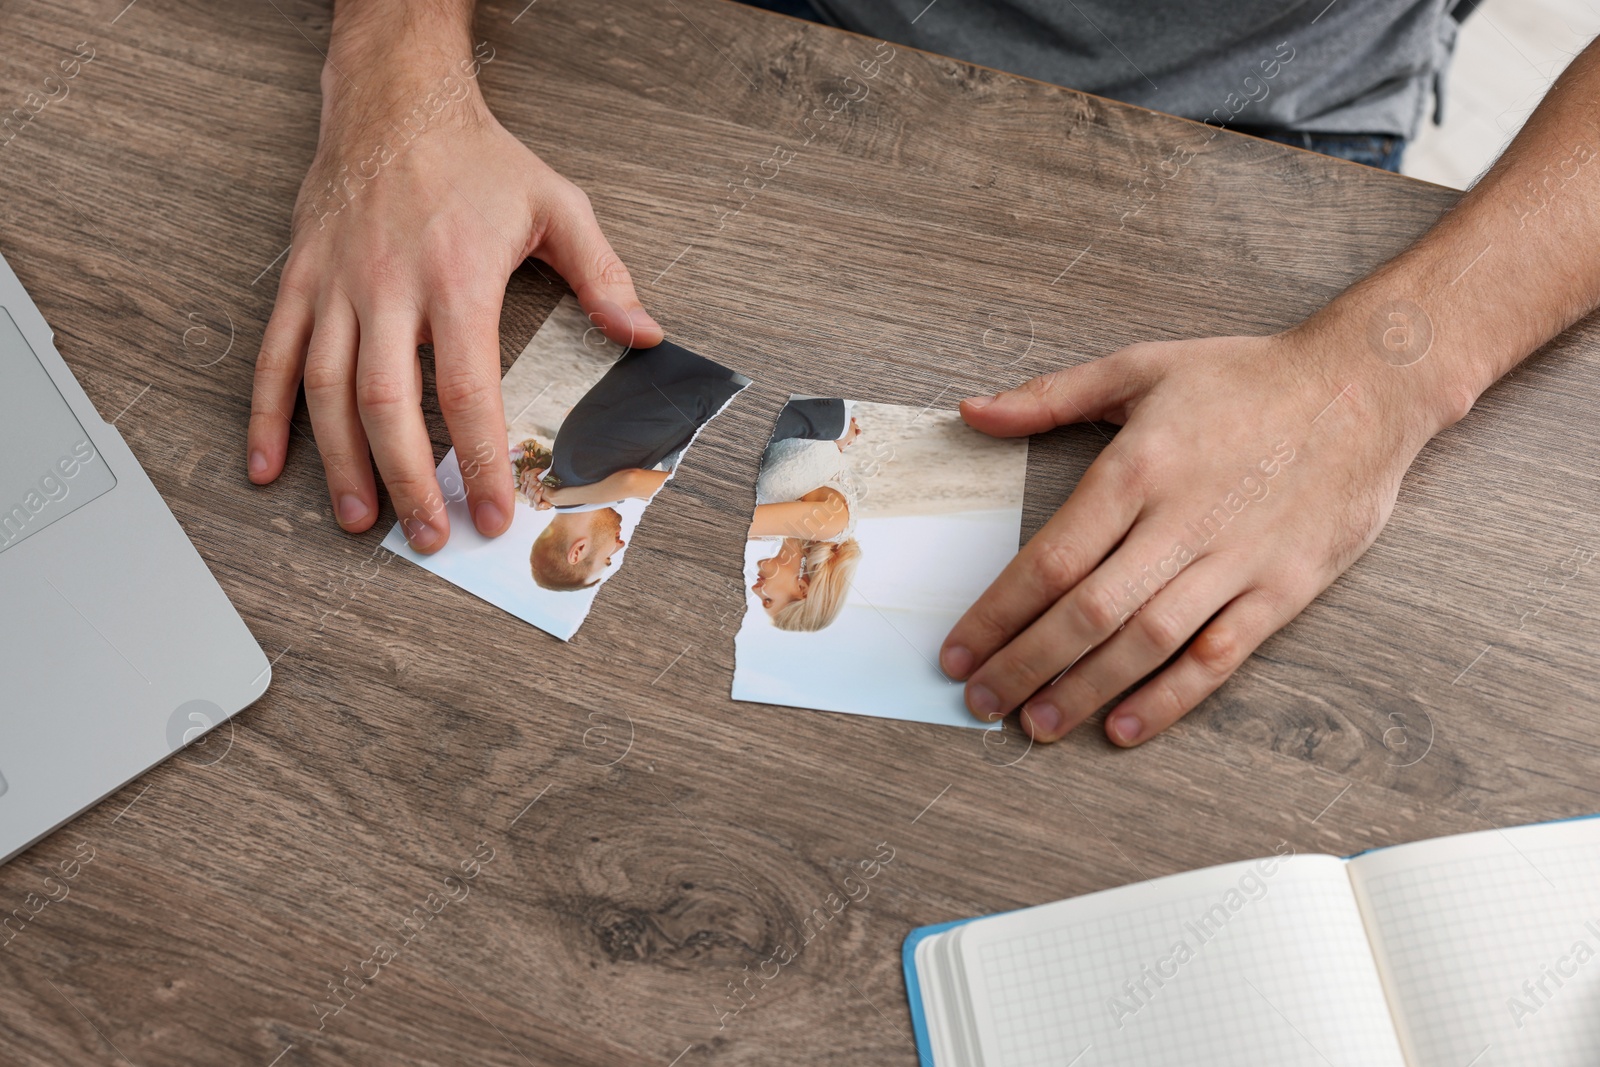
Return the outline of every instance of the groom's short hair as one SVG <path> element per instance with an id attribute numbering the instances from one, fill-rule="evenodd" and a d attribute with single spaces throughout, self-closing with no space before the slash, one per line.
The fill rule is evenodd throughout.
<path id="1" fill-rule="evenodd" d="M 576 591 L 594 585 L 599 579 L 598 575 L 591 576 L 589 553 L 575 566 L 567 558 L 572 542 L 577 535 L 566 530 L 565 524 L 553 523 L 543 530 L 534 541 L 530 554 L 530 563 L 533 578 L 540 587 L 554 591 Z"/>

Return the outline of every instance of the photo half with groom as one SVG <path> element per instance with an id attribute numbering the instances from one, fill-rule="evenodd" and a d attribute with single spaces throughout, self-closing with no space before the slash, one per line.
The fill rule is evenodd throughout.
<path id="1" fill-rule="evenodd" d="M 542 471 L 524 461 L 517 473 L 520 496 L 538 509 L 553 509 L 558 513 L 535 541 L 529 558 L 533 578 L 541 587 L 554 591 L 576 591 L 598 582 L 624 546 L 617 504 L 628 499 L 649 500 L 670 477 L 696 433 L 750 382 L 747 377 L 665 340 L 652 348 L 630 350 L 615 362 L 564 418 L 548 453 L 550 467 Z"/>
<path id="2" fill-rule="evenodd" d="M 416 563 L 559 638 L 569 639 L 585 619 L 598 588 L 620 567 L 627 542 L 650 501 L 673 474 L 698 432 L 751 382 L 743 375 L 668 341 L 645 349 L 627 349 L 602 337 L 570 296 L 560 303 L 502 379 L 502 396 L 508 424 L 508 453 L 519 495 L 511 530 L 493 540 L 479 536 L 465 520 L 445 548 L 428 557 L 411 551 L 397 526 L 385 543 Z M 454 451 L 439 466 L 440 485 L 461 485 Z M 451 500 L 450 507 L 465 516 L 465 500 Z"/>

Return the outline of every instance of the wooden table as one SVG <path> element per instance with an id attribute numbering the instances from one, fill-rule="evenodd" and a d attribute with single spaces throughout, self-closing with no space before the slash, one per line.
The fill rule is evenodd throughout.
<path id="1" fill-rule="evenodd" d="M 569 647 L 376 548 L 391 518 L 357 539 L 336 530 L 302 407 L 285 478 L 263 490 L 244 480 L 244 435 L 252 362 L 273 297 L 296 189 L 314 149 L 329 5 L 308 0 L 19 0 L 0 14 L 9 109 L 85 41 L 95 58 L 0 154 L 0 241 L 98 408 L 119 427 L 277 666 L 272 691 L 204 747 L 182 754 L 0 870 L 0 910 L 21 907 L 59 864 L 92 848 L 93 861 L 0 954 L 0 1062 L 49 1064 L 912 1064 L 898 947 L 911 926 L 1036 903 L 1274 849 L 1348 853 L 1368 846 L 1595 810 L 1600 574 L 1569 562 L 1599 542 L 1596 329 L 1585 325 L 1517 372 L 1423 453 L 1377 546 L 1202 708 L 1153 745 L 1121 753 L 1089 727 L 1051 748 L 983 745 L 979 733 L 730 702 L 742 537 L 761 440 L 787 392 L 821 391 L 936 407 L 1140 340 L 1266 331 L 1291 324 L 1421 232 L 1454 198 L 1449 191 L 1066 91 L 712 0 L 512 1 L 483 8 L 477 33 L 496 49 L 481 81 L 503 122 L 584 189 L 670 335 L 758 380 L 704 436 Z M 1093 427 L 1036 439 L 1027 496 L 1029 532 L 1062 500 L 1104 440 Z M 563 291 L 529 267 L 512 279 L 502 338 L 509 362 Z M 845 875 L 890 852 L 863 898 L 836 910 Z M 436 448 L 448 439 L 429 401 Z"/>

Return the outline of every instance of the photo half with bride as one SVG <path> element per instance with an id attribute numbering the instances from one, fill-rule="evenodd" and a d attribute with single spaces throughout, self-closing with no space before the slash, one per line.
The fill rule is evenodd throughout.
<path id="1" fill-rule="evenodd" d="M 795 395 L 783 409 L 762 459 L 745 558 L 746 612 L 736 639 L 734 699 L 985 729 L 964 709 L 961 686 L 946 679 L 936 664 L 942 638 L 1018 550 L 1028 441 L 990 438 L 967 427 L 957 412 Z"/>

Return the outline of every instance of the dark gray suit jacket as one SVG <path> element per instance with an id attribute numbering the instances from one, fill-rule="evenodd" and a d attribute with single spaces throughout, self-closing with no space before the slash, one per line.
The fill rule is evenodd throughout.
<path id="1" fill-rule="evenodd" d="M 556 435 L 549 481 L 562 488 L 594 484 L 624 469 L 651 469 L 668 456 L 686 446 L 700 428 L 751 380 L 744 376 L 670 342 L 664 342 L 651 348 L 631 350 L 618 360 L 569 412 Z"/>

